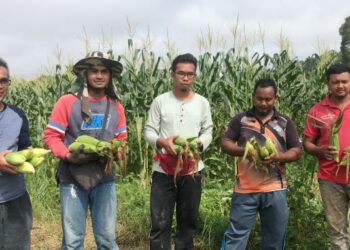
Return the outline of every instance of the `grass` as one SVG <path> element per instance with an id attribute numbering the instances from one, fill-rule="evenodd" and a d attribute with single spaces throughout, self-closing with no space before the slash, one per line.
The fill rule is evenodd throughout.
<path id="1" fill-rule="evenodd" d="M 289 190 L 288 194 L 290 214 L 287 237 L 287 243 L 288 249 L 320 249 L 328 244 L 326 233 L 326 226 L 316 181 L 312 179 L 304 177 L 307 170 L 295 172 L 296 165 L 289 167 Z M 131 173 L 122 180 L 118 175 L 116 185 L 118 200 L 117 239 L 119 244 L 128 247 L 124 249 L 147 249 L 148 236 L 150 227 L 150 210 L 149 206 L 150 184 L 146 183 L 136 175 Z M 33 234 L 36 238 L 36 246 L 42 241 L 52 245 L 59 244 L 61 239 L 59 197 L 59 192 L 50 165 L 45 164 L 33 175 L 27 175 L 26 179 L 34 210 L 34 225 Z M 204 183 L 200 209 L 199 227 L 195 239 L 196 249 L 206 250 L 219 248 L 223 234 L 229 223 L 230 200 L 232 192 L 233 179 L 213 179 L 206 177 Z M 257 249 L 260 241 L 260 223 L 258 217 L 250 237 L 248 249 Z M 87 236 L 87 241 L 94 243 L 90 225 Z M 309 158 L 304 160 L 306 165 L 311 165 L 315 162 Z M 55 164 L 55 160 L 48 159 L 47 163 Z M 174 218 L 173 234 L 176 223 Z M 41 239 L 45 235 L 45 240 Z"/>

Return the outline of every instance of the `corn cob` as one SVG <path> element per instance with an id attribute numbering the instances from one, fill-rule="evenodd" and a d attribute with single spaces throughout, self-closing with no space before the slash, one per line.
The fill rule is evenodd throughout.
<path id="1" fill-rule="evenodd" d="M 76 151 L 81 149 L 84 153 L 89 154 L 97 153 L 97 149 L 95 145 L 90 144 L 76 141 L 71 144 L 70 144 L 68 148 L 70 152 L 76 152 Z"/>
<path id="2" fill-rule="evenodd" d="M 37 157 L 35 156 L 31 158 L 28 162 L 34 166 L 32 167 L 37 167 L 42 164 L 45 158 L 43 156 Z"/>
<path id="3" fill-rule="evenodd" d="M 33 165 L 28 162 L 23 162 L 23 163 L 17 166 L 16 170 L 21 173 L 35 173 L 35 170 Z"/>
<path id="4" fill-rule="evenodd" d="M 242 160 L 244 160 L 248 158 L 253 161 L 256 168 L 258 170 L 268 173 L 268 166 L 264 164 L 260 162 L 265 159 L 267 157 L 273 155 L 278 156 L 278 151 L 276 146 L 272 141 L 270 138 L 267 138 L 264 145 L 260 145 L 254 136 L 246 143 L 244 153 Z"/>
<path id="5" fill-rule="evenodd" d="M 70 152 L 75 152 L 81 149 L 83 153 L 90 154 L 96 154 L 102 157 L 107 157 L 107 162 L 105 168 L 105 173 L 110 173 L 113 168 L 113 161 L 118 160 L 120 165 L 124 172 L 126 171 L 126 142 L 114 139 L 110 141 L 99 140 L 91 136 L 87 135 L 82 135 L 77 137 L 75 141 L 68 146 Z"/>
<path id="6" fill-rule="evenodd" d="M 276 146 L 271 139 L 271 138 L 268 137 L 266 140 L 265 145 L 269 152 L 269 155 L 274 154 L 277 158 L 279 155 L 279 153 Z"/>
<path id="7" fill-rule="evenodd" d="M 10 153 L 6 155 L 5 154 L 5 158 L 8 163 L 17 167 L 17 171 L 21 173 L 33 173 L 35 172 L 34 167 L 36 167 L 40 165 L 44 160 L 44 155 L 45 155 L 51 151 L 41 148 L 32 148 Z"/>
<path id="8" fill-rule="evenodd" d="M 76 138 L 77 143 L 78 142 L 90 144 L 96 146 L 97 146 L 99 142 L 100 144 L 100 140 L 97 139 L 91 136 L 87 135 L 82 135 Z"/>
<path id="9" fill-rule="evenodd" d="M 340 168 L 340 166 L 345 166 L 346 168 L 346 183 L 348 183 L 348 179 L 350 164 L 350 147 L 348 147 L 344 149 L 344 156 L 341 161 L 338 165 L 336 172 L 336 177 L 338 174 L 338 172 Z"/>
<path id="10" fill-rule="evenodd" d="M 26 149 L 24 150 L 18 151 L 18 153 L 22 154 L 26 159 L 27 160 L 31 159 L 34 155 L 33 149 Z"/>
<path id="11" fill-rule="evenodd" d="M 178 137 L 174 140 L 173 145 L 175 150 L 177 154 L 177 163 L 175 168 L 174 177 L 174 182 L 176 187 L 176 178 L 178 174 L 182 170 L 185 163 L 190 163 L 194 166 L 192 171 L 193 175 L 197 174 L 198 164 L 198 163 L 200 159 L 200 153 L 198 149 L 197 137 L 190 137 L 186 138 L 180 137 Z"/>
<path id="12" fill-rule="evenodd" d="M 23 164 L 26 160 L 25 156 L 19 152 L 11 152 L 13 153 L 6 154 L 5 157 L 6 160 L 9 164 L 17 166 L 18 165 Z"/>
<path id="13" fill-rule="evenodd" d="M 42 148 L 33 148 L 32 150 L 33 154 L 33 158 L 34 156 L 36 157 L 40 157 L 45 155 L 51 152 L 51 150 L 49 150 Z"/>

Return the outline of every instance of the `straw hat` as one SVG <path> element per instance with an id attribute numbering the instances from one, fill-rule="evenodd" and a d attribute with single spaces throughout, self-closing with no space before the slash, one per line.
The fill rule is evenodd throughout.
<path id="1" fill-rule="evenodd" d="M 78 61 L 73 67 L 73 71 L 76 75 L 80 75 L 81 73 L 82 72 L 92 67 L 93 66 L 99 65 L 103 65 L 107 68 L 111 70 L 114 76 L 118 75 L 122 72 L 123 68 L 122 64 L 116 60 L 110 59 L 108 54 L 98 51 L 95 51 L 88 53 L 86 57 L 85 58 Z"/>

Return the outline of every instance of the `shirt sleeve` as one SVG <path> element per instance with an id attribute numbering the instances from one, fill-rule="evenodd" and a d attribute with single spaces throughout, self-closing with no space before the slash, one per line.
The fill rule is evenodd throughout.
<path id="1" fill-rule="evenodd" d="M 317 127 L 318 125 L 316 120 L 311 118 L 312 117 L 317 117 L 317 113 L 316 113 L 314 108 L 311 108 L 306 119 L 305 125 L 303 133 L 306 136 L 313 139 L 317 138 L 320 133 L 319 128 Z"/>
<path id="2" fill-rule="evenodd" d="M 145 139 L 151 146 L 156 147 L 156 142 L 159 137 L 160 121 L 161 116 L 160 111 L 160 106 L 156 98 L 152 103 L 149 110 L 148 115 L 147 121 L 146 121 L 144 129 L 144 137 Z"/>
<path id="3" fill-rule="evenodd" d="M 18 142 L 18 150 L 22 150 L 32 146 L 31 139 L 30 141 L 30 136 L 29 123 L 27 118 L 25 114 L 21 109 L 19 113 L 19 114 L 21 117 L 23 122 L 21 127 Z"/>
<path id="4" fill-rule="evenodd" d="M 117 104 L 117 108 L 120 118 L 120 119 L 118 123 L 116 128 L 116 132 L 114 136 L 115 139 L 119 140 L 123 140 L 127 139 L 127 129 L 126 122 L 125 111 L 123 107 L 120 103 Z"/>
<path id="5" fill-rule="evenodd" d="M 286 133 L 286 145 L 287 149 L 289 149 L 295 147 L 301 148 L 302 147 L 300 139 L 296 128 L 294 122 L 290 119 L 288 118 L 287 122 Z"/>
<path id="6" fill-rule="evenodd" d="M 71 102 L 64 96 L 57 101 L 54 107 L 50 118 L 47 126 L 44 131 L 44 145 L 52 151 L 53 155 L 59 158 L 63 159 L 69 151 L 64 143 L 65 133 L 69 123 L 70 111 L 69 107 L 72 106 Z"/>
<path id="7" fill-rule="evenodd" d="M 237 115 L 233 117 L 229 123 L 228 127 L 223 136 L 223 139 L 227 139 L 236 142 L 239 140 L 240 134 L 241 126 L 240 122 L 242 115 Z"/>
<path id="8" fill-rule="evenodd" d="M 206 100 L 204 104 L 203 114 L 203 118 L 201 122 L 201 127 L 198 140 L 203 143 L 203 150 L 204 150 L 208 147 L 212 140 L 212 135 L 213 125 L 210 107 L 209 102 Z"/>

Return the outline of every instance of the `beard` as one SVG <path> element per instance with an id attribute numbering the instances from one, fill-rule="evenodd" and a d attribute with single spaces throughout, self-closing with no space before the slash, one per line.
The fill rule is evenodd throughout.
<path id="1" fill-rule="evenodd" d="M 189 86 L 181 86 L 180 89 L 181 92 L 187 92 L 191 90 L 191 87 Z"/>
<path id="2" fill-rule="evenodd" d="M 102 88 L 98 88 L 90 86 L 89 85 L 89 89 L 95 93 L 98 94 L 102 94 L 106 92 L 107 88 L 107 87 Z"/>

